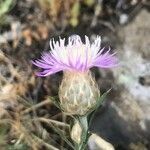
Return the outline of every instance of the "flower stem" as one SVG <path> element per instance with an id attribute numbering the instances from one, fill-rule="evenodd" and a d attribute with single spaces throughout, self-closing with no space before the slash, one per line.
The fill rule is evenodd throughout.
<path id="1" fill-rule="evenodd" d="M 88 139 L 88 127 L 89 129 L 88 125 L 87 116 L 81 116 L 77 118 L 79 119 L 78 120 L 81 126 L 82 130 L 81 138 L 81 142 L 78 144 L 77 149 L 78 150 L 84 150 L 86 147 Z"/>

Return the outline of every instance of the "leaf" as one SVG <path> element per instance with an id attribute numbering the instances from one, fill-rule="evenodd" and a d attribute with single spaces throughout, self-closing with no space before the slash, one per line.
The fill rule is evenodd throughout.
<path id="1" fill-rule="evenodd" d="M 61 107 L 57 96 L 53 97 L 49 97 L 53 104 L 58 108 L 63 111 Z"/>
<path id="2" fill-rule="evenodd" d="M 95 2 L 95 0 L 84 0 L 84 2 L 87 6 L 91 7 Z"/>
<path id="3" fill-rule="evenodd" d="M 80 7 L 81 3 L 80 5 L 79 1 L 76 1 L 73 6 L 70 13 L 71 14 L 70 21 L 71 26 L 76 27 L 78 24 L 79 20 L 78 16 L 79 18 L 80 11 Z"/>
<path id="4" fill-rule="evenodd" d="M 99 107 L 104 101 L 106 97 L 111 90 L 110 88 L 108 91 L 103 94 L 103 95 L 99 97 L 96 105 L 95 106 L 87 115 L 89 119 L 88 118 L 89 125 L 90 127 L 91 122 Z"/>
<path id="5" fill-rule="evenodd" d="M 5 0 L 2 2 L 0 2 L 0 17 L 6 13 L 10 10 L 13 3 L 14 3 L 13 0 Z"/>

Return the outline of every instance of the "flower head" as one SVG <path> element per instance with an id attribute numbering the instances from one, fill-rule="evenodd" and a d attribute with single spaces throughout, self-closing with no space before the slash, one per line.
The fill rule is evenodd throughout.
<path id="1" fill-rule="evenodd" d="M 62 39 L 60 37 L 59 41 L 55 42 L 54 39 L 50 40 L 50 47 L 51 51 L 49 52 L 44 52 L 41 57 L 42 58 L 31 62 L 35 65 L 43 69 L 42 71 L 37 73 L 38 76 L 47 76 L 56 73 L 60 71 L 70 71 L 85 72 L 89 70 L 91 68 L 95 66 L 96 67 L 105 68 L 109 68 L 113 67 L 117 65 L 117 60 L 115 56 L 115 53 L 111 54 L 109 53 L 110 51 L 110 47 L 108 51 L 104 53 L 104 49 L 105 48 L 101 49 L 101 40 L 100 36 L 97 36 L 97 37 L 93 43 L 90 43 L 89 39 L 86 35 L 85 38 L 85 42 L 83 43 L 78 35 L 74 35 L 70 37 L 69 37 L 67 45 L 65 39 L 66 38 Z"/>

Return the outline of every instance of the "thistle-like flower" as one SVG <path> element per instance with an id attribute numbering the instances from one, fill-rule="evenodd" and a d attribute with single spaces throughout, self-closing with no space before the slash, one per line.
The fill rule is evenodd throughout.
<path id="1" fill-rule="evenodd" d="M 33 64 L 43 69 L 42 71 L 37 73 L 38 76 L 46 76 L 62 71 L 64 72 L 64 76 L 61 84 L 59 90 L 59 95 L 61 107 L 64 112 L 71 114 L 79 115 L 83 115 L 87 113 L 91 108 L 95 106 L 100 93 L 94 78 L 92 76 L 89 69 L 93 67 L 106 68 L 116 67 L 118 63 L 114 53 L 110 55 L 110 49 L 104 53 L 105 48 L 101 49 L 101 39 L 99 35 L 92 44 L 89 39 L 86 35 L 84 44 L 78 35 L 73 36 L 69 37 L 67 45 L 65 39 L 59 39 L 59 41 L 55 42 L 54 39 L 50 40 L 50 47 L 51 51 L 46 53 L 46 52 L 42 54 L 41 59 L 32 61 Z"/>

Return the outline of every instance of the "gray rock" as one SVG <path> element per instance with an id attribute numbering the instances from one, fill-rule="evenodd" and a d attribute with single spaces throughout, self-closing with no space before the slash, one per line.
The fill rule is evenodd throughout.
<path id="1" fill-rule="evenodd" d="M 150 42 L 149 38 L 150 32 L 150 13 L 143 9 L 138 15 L 132 22 L 125 26 L 120 28 L 118 33 L 119 39 L 122 42 L 118 44 L 117 43 L 116 48 L 118 51 L 118 55 L 121 63 L 119 67 L 111 70 L 113 75 L 112 82 L 114 91 L 110 95 L 106 101 L 104 105 L 96 116 L 93 122 L 92 128 L 93 132 L 98 132 L 100 136 L 117 147 L 119 149 L 123 148 L 126 149 L 136 149 L 138 144 L 142 144 L 143 149 L 149 149 L 150 145 L 149 141 L 150 141 L 150 94 Z M 107 74 L 106 77 L 99 80 L 104 80 L 103 84 L 107 83 Z M 100 87 L 104 87 L 106 85 L 100 85 Z"/>

